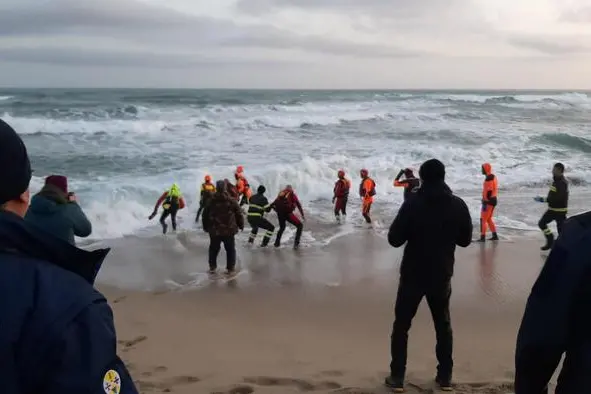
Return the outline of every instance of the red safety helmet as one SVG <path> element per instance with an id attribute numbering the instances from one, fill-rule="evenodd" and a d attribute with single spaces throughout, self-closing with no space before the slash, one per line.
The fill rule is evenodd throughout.
<path id="1" fill-rule="evenodd" d="M 360 171 L 360 175 L 363 177 L 367 177 L 368 175 L 369 174 L 367 169 L 361 169 Z"/>
<path id="2" fill-rule="evenodd" d="M 338 173 L 338 177 L 340 178 L 344 178 L 345 176 L 345 171 L 343 170 L 339 170 Z"/>
<path id="3" fill-rule="evenodd" d="M 237 166 L 236 171 L 236 173 L 242 173 L 244 171 L 243 166 L 239 165 L 241 166 Z"/>
<path id="4" fill-rule="evenodd" d="M 204 180 L 206 182 L 211 182 L 212 179 L 210 175 L 205 175 Z"/>

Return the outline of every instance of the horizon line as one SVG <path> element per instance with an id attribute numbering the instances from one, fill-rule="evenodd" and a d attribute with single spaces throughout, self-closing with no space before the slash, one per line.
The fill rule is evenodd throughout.
<path id="1" fill-rule="evenodd" d="M 530 92 L 562 92 L 585 93 L 591 93 L 591 88 L 508 88 L 427 88 L 258 88 L 254 87 L 250 88 L 237 88 L 217 87 L 213 88 L 165 87 L 66 87 L 18 87 L 0 86 L 0 90 L 99 90 L 167 90 L 190 91 L 323 91 L 362 92 L 366 91 L 395 92 L 422 92 L 445 91 L 472 92 L 476 91 L 499 92 L 515 91 Z"/>

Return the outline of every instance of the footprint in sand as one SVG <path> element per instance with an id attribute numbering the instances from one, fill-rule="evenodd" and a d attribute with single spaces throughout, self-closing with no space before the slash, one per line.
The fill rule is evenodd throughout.
<path id="1" fill-rule="evenodd" d="M 131 340 L 126 341 L 124 340 L 119 340 L 118 343 L 124 346 L 123 352 L 127 352 L 127 351 L 131 350 L 132 347 L 148 339 L 148 337 L 146 336 L 139 336 Z"/>
<path id="2" fill-rule="evenodd" d="M 250 386 L 245 385 L 242 385 L 234 387 L 227 391 L 219 391 L 213 392 L 210 394 L 251 394 L 255 392 L 254 388 Z"/>
<path id="3" fill-rule="evenodd" d="M 177 376 L 157 382 L 144 381 L 142 380 L 137 381 L 137 385 L 140 391 L 145 391 L 160 390 L 164 392 L 172 392 L 172 389 L 177 386 L 187 385 L 197 383 L 201 381 L 201 379 L 197 377 L 193 376 Z"/>
<path id="4" fill-rule="evenodd" d="M 346 374 L 342 371 L 336 370 L 326 370 L 328 371 L 323 371 L 318 374 L 318 376 L 337 377 L 341 377 L 345 375 Z"/>
<path id="5" fill-rule="evenodd" d="M 246 383 L 255 384 L 261 386 L 282 387 L 295 387 L 301 391 L 333 390 L 339 389 L 343 387 L 339 383 L 327 381 L 323 382 L 311 382 L 306 380 L 290 378 L 266 377 L 248 377 L 243 379 Z"/>

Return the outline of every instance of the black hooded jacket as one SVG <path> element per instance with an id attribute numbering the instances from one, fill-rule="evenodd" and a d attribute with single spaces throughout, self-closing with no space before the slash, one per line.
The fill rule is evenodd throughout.
<path id="1" fill-rule="evenodd" d="M 416 192 L 414 198 L 404 201 L 396 217 L 389 230 L 388 241 L 393 247 L 399 247 L 406 243 L 400 271 L 402 277 L 415 280 L 434 281 L 448 280 L 452 277 L 455 258 L 455 251 L 456 245 L 466 247 L 471 243 L 473 227 L 470 213 L 465 203 L 461 198 L 454 196 L 450 188 L 443 181 L 425 182 Z"/>

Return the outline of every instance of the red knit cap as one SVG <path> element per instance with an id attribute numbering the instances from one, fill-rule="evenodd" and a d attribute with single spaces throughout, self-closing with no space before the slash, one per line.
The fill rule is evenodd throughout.
<path id="1" fill-rule="evenodd" d="M 68 184 L 67 177 L 59 175 L 50 175 L 52 176 L 48 176 L 45 180 L 45 184 L 48 185 L 52 185 L 58 188 L 64 192 L 66 195 L 68 192 Z"/>

